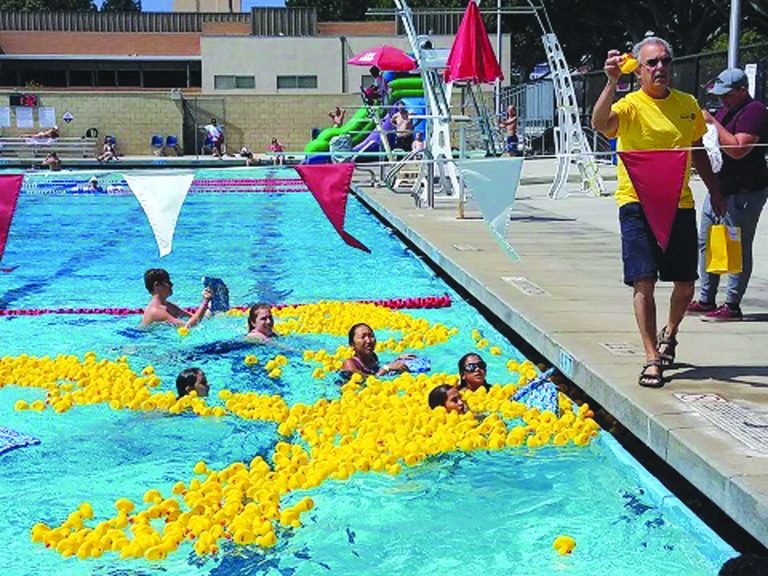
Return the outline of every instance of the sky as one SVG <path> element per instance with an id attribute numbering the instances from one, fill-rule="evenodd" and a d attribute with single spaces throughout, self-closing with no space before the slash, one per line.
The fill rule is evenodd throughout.
<path id="1" fill-rule="evenodd" d="M 172 9 L 173 0 L 142 0 L 142 10 L 148 12 L 170 12 Z M 284 6 L 284 0 L 242 0 L 243 12 L 249 12 L 252 6 Z M 103 0 L 95 0 L 95 2 L 99 7 L 103 2 Z"/>

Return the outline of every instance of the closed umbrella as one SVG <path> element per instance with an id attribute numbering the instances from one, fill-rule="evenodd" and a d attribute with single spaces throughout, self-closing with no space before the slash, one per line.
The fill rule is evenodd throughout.
<path id="1" fill-rule="evenodd" d="M 463 81 L 470 81 L 475 84 L 492 83 L 504 77 L 493 50 L 475 0 L 470 0 L 457 33 L 448 58 L 445 76 L 446 82 Z"/>
<path id="2" fill-rule="evenodd" d="M 348 61 L 348 64 L 359 66 L 377 66 L 380 70 L 393 71 L 408 71 L 413 70 L 417 67 L 414 59 L 400 49 L 387 45 L 367 50 L 357 55 Z"/>

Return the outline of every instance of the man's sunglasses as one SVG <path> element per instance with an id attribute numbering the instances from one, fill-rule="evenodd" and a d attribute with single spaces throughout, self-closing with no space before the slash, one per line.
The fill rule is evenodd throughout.
<path id="1" fill-rule="evenodd" d="M 474 372 L 478 370 L 486 370 L 487 366 L 486 362 L 482 361 L 478 362 L 470 362 L 465 364 L 464 368 L 464 372 Z"/>
<path id="2" fill-rule="evenodd" d="M 660 63 L 665 66 L 667 66 L 671 64 L 674 59 L 670 56 L 666 56 L 662 58 L 652 58 L 648 60 L 645 64 L 648 68 L 654 68 Z"/>

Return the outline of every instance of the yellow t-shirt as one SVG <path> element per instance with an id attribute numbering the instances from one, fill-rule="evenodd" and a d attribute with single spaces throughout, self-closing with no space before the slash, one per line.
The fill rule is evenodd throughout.
<path id="1" fill-rule="evenodd" d="M 701 109 L 692 95 L 672 89 L 665 99 L 654 99 L 641 90 L 632 93 L 612 105 L 612 111 L 617 114 L 619 123 L 615 136 L 618 137 L 617 150 L 645 150 L 687 148 L 700 139 L 706 132 L 706 126 Z M 636 192 L 620 158 L 618 168 L 618 183 L 615 195 L 619 206 L 639 200 Z M 694 208 L 693 196 L 689 185 L 691 158 L 689 153 L 683 187 L 678 208 Z"/>

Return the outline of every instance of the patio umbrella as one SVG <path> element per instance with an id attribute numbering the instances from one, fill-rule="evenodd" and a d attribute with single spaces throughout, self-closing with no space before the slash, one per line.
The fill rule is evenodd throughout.
<path id="1" fill-rule="evenodd" d="M 463 81 L 470 81 L 476 84 L 492 83 L 497 79 L 503 79 L 503 75 L 492 48 L 481 16 L 475 0 L 470 0 L 457 33 L 448 58 L 445 76 L 446 82 Z"/>
<path id="2" fill-rule="evenodd" d="M 388 45 L 385 45 L 380 47 L 367 50 L 350 59 L 347 63 L 351 65 L 362 66 L 377 66 L 380 70 L 393 71 L 407 71 L 414 70 L 417 66 L 415 60 L 401 50 Z"/>

